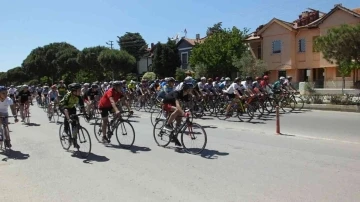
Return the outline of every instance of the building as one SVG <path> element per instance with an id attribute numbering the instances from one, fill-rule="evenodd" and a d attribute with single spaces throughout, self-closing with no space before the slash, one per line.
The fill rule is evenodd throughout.
<path id="1" fill-rule="evenodd" d="M 151 47 L 147 49 L 147 53 L 138 60 L 140 61 L 137 61 L 137 72 L 140 76 L 141 75 L 149 71 L 152 71 L 151 66 L 152 66 L 152 62 L 153 54 L 155 47 L 154 43 L 151 43 Z"/>
<path id="2" fill-rule="evenodd" d="M 313 46 L 315 38 L 325 35 L 329 29 L 345 24 L 355 25 L 360 23 L 360 9 L 349 9 L 344 7 L 340 4 L 336 4 L 331 11 L 327 13 L 323 13 L 317 10 L 311 9 L 302 13 L 297 21 L 289 22 L 274 18 L 266 24 L 259 26 L 257 30 L 247 39 L 253 56 L 263 60 L 268 64 L 269 76 L 272 82 L 276 80 L 281 76 L 292 76 L 295 82 L 303 82 L 305 81 L 314 82 L 316 88 L 341 88 L 342 84 L 342 79 L 337 70 L 336 64 L 332 64 L 328 62 L 322 57 L 322 53 L 316 52 Z M 346 77 L 346 88 L 352 87 L 354 82 L 360 79 L 360 71 L 356 70 Z"/>
<path id="3" fill-rule="evenodd" d="M 192 48 L 194 47 L 196 43 L 200 43 L 204 41 L 205 38 L 200 38 L 200 34 L 197 34 L 195 39 L 191 39 L 183 37 L 177 42 L 177 46 L 178 48 L 181 61 L 181 68 L 184 69 L 190 69 L 189 62 L 189 60 L 191 53 Z"/>

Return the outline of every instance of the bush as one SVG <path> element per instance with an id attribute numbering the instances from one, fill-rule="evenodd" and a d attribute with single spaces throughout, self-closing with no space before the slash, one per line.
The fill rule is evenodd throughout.
<path id="1" fill-rule="evenodd" d="M 126 75 L 126 81 L 131 81 L 132 80 L 137 81 L 137 74 L 133 73 L 130 73 Z"/>
<path id="2" fill-rule="evenodd" d="M 27 85 L 32 86 L 33 85 L 37 85 L 39 83 L 38 80 L 34 79 L 29 81 L 28 80 Z"/>
<path id="3" fill-rule="evenodd" d="M 183 81 L 186 77 L 187 76 L 185 72 L 186 72 L 186 70 L 179 68 L 177 68 L 176 71 L 175 75 L 175 79 L 179 81 Z"/>
<path id="4" fill-rule="evenodd" d="M 142 79 L 153 80 L 157 79 L 156 78 L 156 74 L 153 72 L 147 72 L 143 75 Z"/>

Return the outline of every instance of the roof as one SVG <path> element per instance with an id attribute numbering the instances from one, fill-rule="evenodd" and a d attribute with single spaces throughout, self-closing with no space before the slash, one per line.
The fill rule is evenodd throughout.
<path id="1" fill-rule="evenodd" d="M 334 13 L 339 10 L 341 10 L 350 14 L 356 17 L 359 17 L 360 19 L 360 8 L 354 9 L 353 10 L 346 8 L 341 5 L 336 5 L 331 11 L 324 16 L 318 20 L 313 22 L 306 26 L 311 27 L 315 27 L 322 23 L 323 22 L 330 16 Z"/>
<path id="2" fill-rule="evenodd" d="M 260 36 L 256 35 L 256 32 L 255 32 L 251 33 L 251 34 L 247 39 L 246 37 L 246 41 L 256 40 L 262 38 Z"/>
<path id="3" fill-rule="evenodd" d="M 201 43 L 207 38 L 205 37 L 201 38 L 199 40 L 195 39 L 185 38 L 181 38 L 177 44 L 178 45 L 183 41 L 185 41 L 192 45 L 193 46 L 197 43 Z"/>
<path id="4" fill-rule="evenodd" d="M 259 35 L 267 29 L 271 24 L 276 23 L 289 30 L 292 31 L 295 29 L 294 26 L 294 24 L 289 22 L 284 21 L 276 18 L 273 18 L 272 20 L 268 22 L 265 26 L 260 29 L 257 33 Z"/>

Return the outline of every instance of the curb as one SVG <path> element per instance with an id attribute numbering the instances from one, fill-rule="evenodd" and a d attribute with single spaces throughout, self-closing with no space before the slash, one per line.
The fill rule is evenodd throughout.
<path id="1" fill-rule="evenodd" d="M 304 104 L 304 109 L 324 110 L 329 111 L 338 111 L 349 112 L 353 112 L 360 113 L 360 106 L 358 105 L 340 105 L 322 104 Z"/>

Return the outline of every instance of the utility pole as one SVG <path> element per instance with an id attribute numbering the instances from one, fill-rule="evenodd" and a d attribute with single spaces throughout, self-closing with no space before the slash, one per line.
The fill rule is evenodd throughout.
<path id="1" fill-rule="evenodd" d="M 113 49 L 113 41 L 109 41 L 105 43 L 108 45 L 110 45 L 110 48 Z"/>

